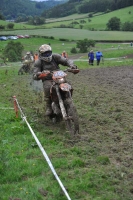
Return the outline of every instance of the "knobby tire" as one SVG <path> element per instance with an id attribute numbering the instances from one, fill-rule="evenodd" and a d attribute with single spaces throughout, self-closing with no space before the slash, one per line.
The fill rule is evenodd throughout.
<path id="1" fill-rule="evenodd" d="M 68 118 L 66 121 L 66 126 L 68 130 L 72 135 L 80 133 L 79 132 L 79 125 L 78 114 L 76 109 L 71 99 L 67 99 L 66 104 L 66 112 L 68 117 L 72 118 L 70 119 Z"/>

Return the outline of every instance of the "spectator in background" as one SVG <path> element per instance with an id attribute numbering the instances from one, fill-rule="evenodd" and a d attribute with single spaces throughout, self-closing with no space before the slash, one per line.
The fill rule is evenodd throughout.
<path id="1" fill-rule="evenodd" d="M 34 59 L 31 53 L 29 52 L 25 53 L 27 54 L 21 59 L 23 60 L 22 65 L 18 72 L 18 76 L 19 74 L 23 74 L 23 72 L 27 73 L 30 72 L 30 71 L 32 67 L 33 62 L 34 64 Z"/>
<path id="2" fill-rule="evenodd" d="M 63 50 L 62 55 L 64 58 L 68 58 L 68 55 L 65 50 L 64 52 Z"/>
<path id="3" fill-rule="evenodd" d="M 118 49 L 120 49 L 120 45 L 118 45 Z"/>
<path id="4" fill-rule="evenodd" d="M 92 49 L 88 54 L 89 61 L 89 65 L 93 65 L 94 59 L 94 53 Z"/>
<path id="5" fill-rule="evenodd" d="M 101 57 L 103 57 L 102 52 L 98 51 L 97 50 L 96 55 L 97 65 L 99 65 L 101 60 Z"/>
<path id="6" fill-rule="evenodd" d="M 38 56 L 39 58 L 37 51 L 34 55 L 34 61 L 38 60 Z"/>
<path id="7" fill-rule="evenodd" d="M 31 52 L 27 52 L 25 56 L 24 55 L 24 60 L 28 60 L 29 62 L 33 62 L 34 60 L 33 56 L 32 56 Z"/>

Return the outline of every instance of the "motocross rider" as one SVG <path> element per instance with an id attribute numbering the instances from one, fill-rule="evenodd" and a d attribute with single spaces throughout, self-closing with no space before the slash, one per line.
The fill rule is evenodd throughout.
<path id="1" fill-rule="evenodd" d="M 40 46 L 39 51 L 39 59 L 35 61 L 34 65 L 33 78 L 35 80 L 40 80 L 38 76 L 40 75 L 40 73 L 46 70 L 52 71 L 56 71 L 60 69 L 59 67 L 59 63 L 60 64 L 64 66 L 67 66 L 73 69 L 77 68 L 77 67 L 72 61 L 67 59 L 67 58 L 62 57 L 61 55 L 56 53 L 52 53 L 52 49 L 50 45 L 44 44 Z M 50 89 L 52 85 L 52 77 L 53 76 L 49 75 L 42 80 L 43 84 L 44 92 L 44 99 L 46 102 L 46 111 L 45 115 L 48 116 L 52 114 L 51 102 L 50 93 Z"/>
<path id="2" fill-rule="evenodd" d="M 34 61 L 34 59 L 30 52 L 27 52 L 23 59 L 24 59 L 22 69 L 23 67 L 24 71 L 26 71 L 30 70 L 31 66 Z"/>

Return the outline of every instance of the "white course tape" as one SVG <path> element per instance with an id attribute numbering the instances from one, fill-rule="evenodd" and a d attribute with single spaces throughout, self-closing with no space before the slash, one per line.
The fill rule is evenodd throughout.
<path id="1" fill-rule="evenodd" d="M 13 100 L 15 100 L 19 109 L 20 110 L 22 119 L 25 120 L 25 121 L 31 132 L 37 144 L 45 158 L 51 170 L 59 184 L 62 189 L 68 200 L 72 200 L 71 199 L 68 194 L 66 190 L 58 176 L 50 160 L 45 151 L 40 142 L 33 131 L 25 116 L 22 111 L 21 107 L 20 107 L 18 102 L 16 98 Z"/>
<path id="2" fill-rule="evenodd" d="M 8 107 L 10 108 L 5 107 L 1 107 L 3 108 L 0 108 L 2 110 L 6 110 L 15 109 L 13 108 L 12 108 Z"/>

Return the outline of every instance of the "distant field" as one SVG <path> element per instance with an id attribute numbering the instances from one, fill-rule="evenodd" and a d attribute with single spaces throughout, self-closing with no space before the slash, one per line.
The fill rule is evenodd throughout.
<path id="1" fill-rule="evenodd" d="M 59 40 L 55 39 L 48 39 L 40 37 L 41 38 L 37 37 L 36 38 L 24 39 L 20 39 L 13 41 L 16 42 L 21 42 L 24 47 L 23 56 L 28 51 L 30 51 L 34 53 L 38 50 L 41 45 L 45 43 L 46 44 L 50 44 L 52 48 L 53 53 L 57 53 L 61 54 L 63 50 L 67 51 L 69 58 L 72 59 L 77 60 L 76 62 L 77 66 L 79 66 L 84 69 L 84 68 L 88 67 L 88 52 L 81 54 L 79 51 L 79 49 L 77 49 L 78 53 L 77 54 L 73 54 L 72 55 L 71 50 L 74 46 L 76 49 L 76 41 L 65 41 L 63 42 Z M 104 66 L 132 66 L 133 60 L 133 47 L 130 46 L 130 42 L 126 43 L 110 43 L 96 42 L 95 48 L 94 46 L 93 48 L 94 54 L 95 54 L 97 50 L 103 51 L 102 52 L 104 56 Z M 1 63 L 4 61 L 1 59 L 2 55 L 2 48 L 3 50 L 9 41 L 10 40 L 8 40 L 6 41 L 0 42 L 0 63 Z M 128 58 L 130 59 L 122 59 L 127 56 L 130 55 Z M 119 61 L 119 57 L 121 62 L 117 62 Z M 111 58 L 115 58 L 116 59 L 111 59 Z M 88 47 L 88 51 L 90 50 Z"/>
<path id="2" fill-rule="evenodd" d="M 44 25 L 40 26 L 29 25 L 25 23 L 14 23 L 14 29 L 24 29 L 25 30 L 25 29 L 35 29 L 41 27 L 41 28 L 44 27 Z M 13 22 L 3 21 L 3 20 L 0 20 L 0 25 L 3 25 L 6 26 L 7 24 L 9 24 L 9 23 L 13 23 Z M 7 31 L 8 31 L 8 30 Z M 0 31 L 1 32 L 1 31 Z M 1 34 L 1 33 L 0 34 Z"/>
<path id="3" fill-rule="evenodd" d="M 74 15 L 70 15 L 65 17 L 60 18 L 56 18 L 46 19 L 46 23 L 55 22 L 60 21 L 71 20 L 76 19 L 80 19 L 88 17 L 88 14 L 72 14 Z"/>
<path id="4" fill-rule="evenodd" d="M 71 40 L 82 40 L 86 38 L 89 39 L 91 39 L 99 41 L 106 41 L 104 40 L 112 41 L 110 40 L 119 41 L 127 41 L 125 40 L 132 41 L 133 39 L 133 33 L 131 32 L 112 31 L 92 31 L 81 29 L 62 28 L 61 28 L 54 28 L 50 29 L 44 29 L 26 30 L 20 30 L 6 31 L 2 31 L 2 34 L 5 35 L 12 35 L 25 34 L 43 36 L 48 36 L 48 37 L 52 36 L 57 39 L 62 39 L 60 38 Z"/>
<path id="5" fill-rule="evenodd" d="M 49 28 L 54 27 L 58 27 L 62 24 L 66 25 L 66 26 L 70 25 L 73 21 L 74 20 L 80 24 L 74 25 L 74 28 L 79 28 L 81 24 L 84 27 L 81 29 L 93 29 L 91 28 L 98 30 L 104 30 L 106 29 L 106 25 L 110 18 L 111 19 L 112 17 L 116 17 L 120 18 L 122 24 L 123 23 L 128 21 L 131 22 L 133 21 L 133 14 L 132 9 L 133 11 L 133 6 L 131 6 L 126 8 L 121 9 L 111 12 L 105 14 L 99 13 L 96 14 L 91 18 L 88 18 L 88 14 L 80 15 L 77 14 L 68 16 L 68 17 L 54 19 L 50 19 L 45 22 L 52 22 L 44 25 L 46 26 L 44 27 Z M 85 18 L 83 19 L 87 22 L 86 23 L 82 24 L 78 18 Z M 92 20 L 90 21 L 88 21 L 88 19 Z"/>
<path id="6" fill-rule="evenodd" d="M 122 24 L 123 23 L 128 21 L 131 22 L 133 21 L 133 14 L 132 9 L 133 11 L 133 6 L 132 6 L 125 8 L 121 9 L 111 12 L 105 14 L 103 13 L 97 13 L 93 15 L 94 16 L 90 18 L 87 16 L 91 13 L 81 14 L 75 14 L 60 18 L 55 18 L 57 19 L 52 18 L 50 19 L 46 19 L 46 23 L 42 25 L 39 26 L 29 25 L 25 23 L 14 23 L 14 29 L 26 29 L 51 28 L 60 27 L 60 25 L 70 26 L 72 22 L 76 21 L 79 24 L 74 25 L 74 28 L 78 28 L 79 29 L 81 24 L 83 26 L 82 29 L 86 29 L 88 30 L 92 29 L 99 30 L 104 30 L 106 29 L 106 25 L 110 18 L 111 19 L 112 17 L 116 17 L 120 18 Z M 10 22 L 0 20 L 0 25 L 6 25 Z M 80 20 L 83 19 L 85 20 L 85 23 L 81 23 Z"/>

